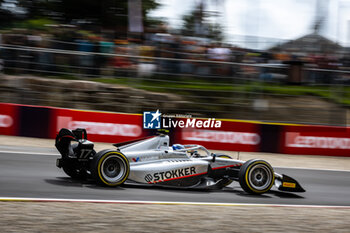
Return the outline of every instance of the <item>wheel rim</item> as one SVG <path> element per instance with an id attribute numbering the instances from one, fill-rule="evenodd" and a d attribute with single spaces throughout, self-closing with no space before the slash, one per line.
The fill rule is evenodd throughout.
<path id="1" fill-rule="evenodd" d="M 250 184 L 252 188 L 259 191 L 267 189 L 271 184 L 273 177 L 273 175 L 270 168 L 267 166 L 263 164 L 258 164 L 251 168 L 248 175 Z"/>
<path id="2" fill-rule="evenodd" d="M 111 183 L 115 183 L 119 181 L 124 177 L 126 170 L 126 165 L 125 161 L 118 156 L 117 155 L 113 155 L 108 157 L 102 162 L 101 167 L 101 172 L 103 177 L 107 182 Z"/>

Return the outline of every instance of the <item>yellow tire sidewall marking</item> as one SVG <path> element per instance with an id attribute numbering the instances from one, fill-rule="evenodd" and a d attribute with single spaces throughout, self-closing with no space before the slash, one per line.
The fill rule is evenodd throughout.
<path id="1" fill-rule="evenodd" d="M 263 193 L 269 190 L 273 186 L 275 178 L 273 170 L 270 165 L 263 161 L 257 161 L 253 163 L 249 165 L 249 166 L 246 172 L 245 176 L 246 184 L 248 185 L 249 189 L 255 192 L 256 193 Z M 270 186 L 263 190 L 257 190 L 251 187 L 251 186 L 248 180 L 248 175 L 250 170 L 254 165 L 258 164 L 261 163 L 265 165 L 272 170 L 272 181 L 270 185 Z"/>
<path id="2" fill-rule="evenodd" d="M 116 186 L 124 182 L 128 177 L 130 171 L 128 159 L 121 153 L 113 151 L 114 152 L 109 152 L 103 155 L 100 160 L 99 160 L 97 169 L 98 173 L 98 175 L 101 181 L 105 184 L 109 186 Z M 128 167 L 127 170 L 125 177 L 119 182 L 117 183 L 110 183 L 106 181 L 105 180 L 102 176 L 101 171 L 101 165 L 104 160 L 111 154 L 117 154 L 119 155 L 124 159 L 127 166 Z"/>

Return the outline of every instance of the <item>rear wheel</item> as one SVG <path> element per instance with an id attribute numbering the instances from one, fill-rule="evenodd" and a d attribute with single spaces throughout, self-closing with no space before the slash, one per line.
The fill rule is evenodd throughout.
<path id="1" fill-rule="evenodd" d="M 117 151 L 108 150 L 104 150 L 96 154 L 93 160 L 91 169 L 91 173 L 93 177 L 98 183 L 109 186 L 117 186 L 123 184 L 129 175 L 130 169 L 129 163 L 127 158 L 121 152 Z"/>
<path id="2" fill-rule="evenodd" d="M 255 194 L 261 194 L 266 192 L 270 190 L 274 183 L 274 173 L 273 169 L 270 164 L 263 160 L 250 160 L 245 162 L 241 168 L 239 174 L 239 182 L 244 191 Z"/>

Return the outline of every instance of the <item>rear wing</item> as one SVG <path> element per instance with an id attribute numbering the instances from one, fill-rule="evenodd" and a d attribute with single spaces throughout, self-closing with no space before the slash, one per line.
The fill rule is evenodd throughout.
<path id="1" fill-rule="evenodd" d="M 87 136 L 86 129 L 78 128 L 74 130 L 70 130 L 65 128 L 62 128 L 57 135 L 55 141 L 55 146 L 60 153 L 65 156 L 71 155 L 73 153 L 70 145 L 72 140 L 73 141 L 79 142 L 83 141 L 87 141 Z"/>
<path id="2" fill-rule="evenodd" d="M 62 128 L 59 132 L 56 137 L 56 144 L 62 140 L 66 138 L 67 139 L 73 140 L 76 141 L 83 139 L 83 140 L 87 140 L 87 134 L 86 129 L 80 128 L 74 129 L 76 130 L 71 130 L 64 128 Z"/>

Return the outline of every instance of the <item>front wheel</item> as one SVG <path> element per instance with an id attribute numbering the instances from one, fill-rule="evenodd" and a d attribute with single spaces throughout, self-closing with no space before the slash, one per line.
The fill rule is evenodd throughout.
<path id="1" fill-rule="evenodd" d="M 250 160 L 245 162 L 241 168 L 239 174 L 239 182 L 244 191 L 254 194 L 261 194 L 266 192 L 270 190 L 274 183 L 274 173 L 273 169 L 270 164 L 263 160 Z"/>
<path id="2" fill-rule="evenodd" d="M 91 169 L 91 173 L 93 177 L 98 183 L 109 186 L 118 186 L 124 183 L 128 177 L 130 170 L 129 162 L 125 155 L 118 151 L 108 150 L 103 150 L 96 154 L 93 159 Z"/>

